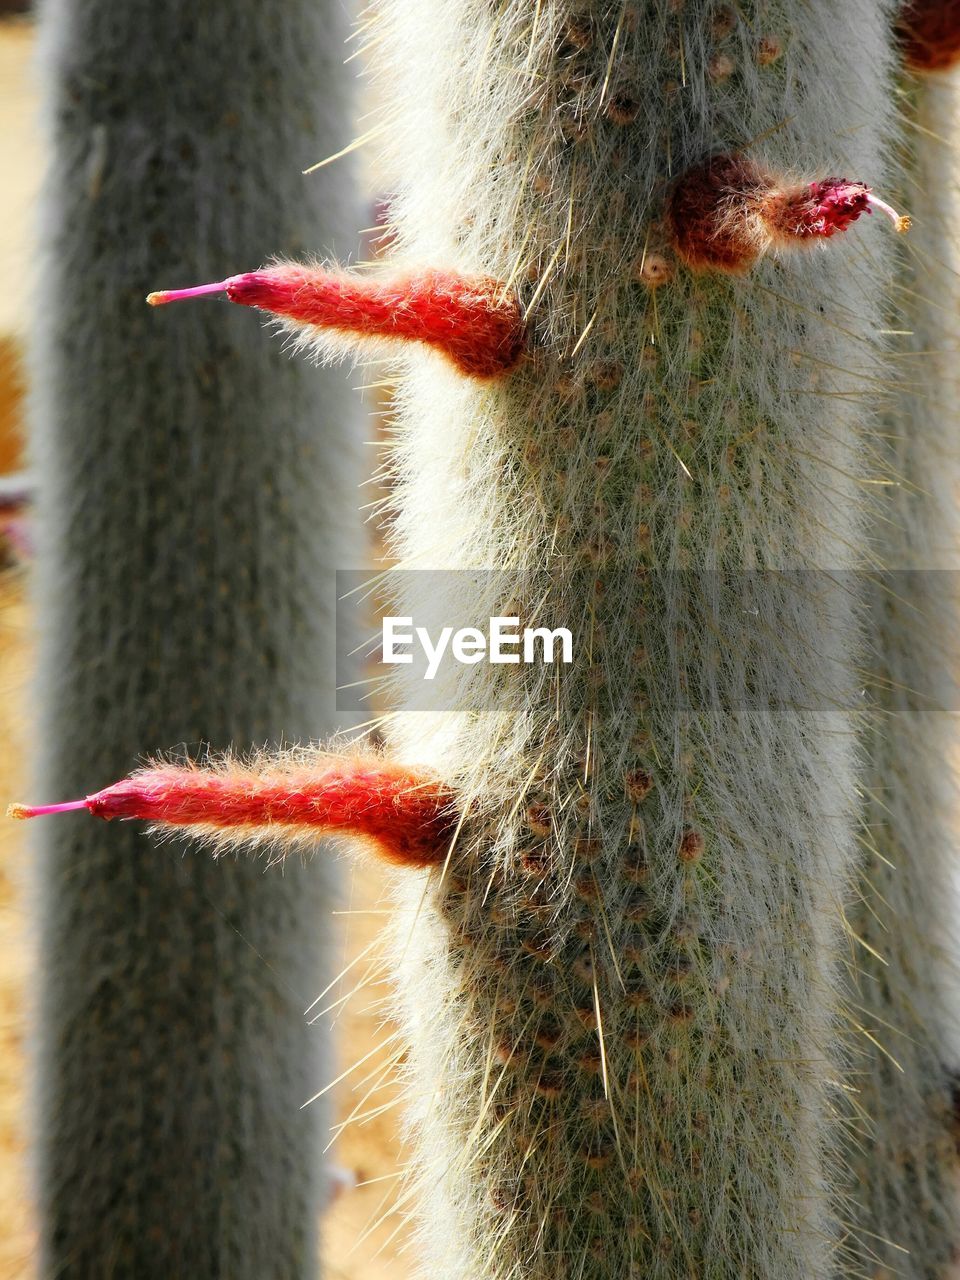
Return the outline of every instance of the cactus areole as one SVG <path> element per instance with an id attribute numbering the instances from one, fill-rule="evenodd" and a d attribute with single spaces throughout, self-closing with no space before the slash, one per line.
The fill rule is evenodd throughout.
<path id="1" fill-rule="evenodd" d="M 385 726 L 388 760 L 417 762 L 423 819 L 443 829 L 415 870 L 396 873 L 396 989 L 410 1038 L 409 1074 L 425 1267 L 452 1280 L 680 1280 L 828 1280 L 841 1236 L 833 1038 L 840 904 L 854 867 L 856 599 L 791 588 L 788 568 L 817 575 L 869 562 L 859 502 L 876 381 L 877 308 L 889 257 L 861 216 L 880 210 L 902 231 L 907 224 L 862 181 L 882 182 L 889 113 L 890 11 L 877 0 L 776 0 L 771 4 L 438 0 L 383 0 L 371 48 L 391 75 L 393 153 L 401 159 L 394 265 L 380 278 L 281 265 L 203 288 L 280 314 L 288 331 L 321 353 L 382 337 L 406 340 L 391 461 L 397 484 L 393 546 L 404 562 L 448 572 L 451 615 L 470 570 L 495 568 L 513 576 L 511 609 L 474 587 L 477 612 L 543 616 L 576 629 L 577 665 L 481 671 L 469 685 L 449 676 L 436 711 L 393 714 Z M 256 841 L 262 814 L 232 810 L 212 787 L 188 821 L 214 827 L 216 843 Z M 750 577 L 757 610 L 712 607 L 720 576 Z M 280 793 L 286 784 L 270 760 L 251 766 Z M 415 588 L 399 582 L 400 612 L 415 612 Z M 742 617 L 774 616 L 777 626 L 744 628 Z M 407 780 L 397 822 L 410 820 Z M 150 818 L 179 824 L 175 806 Z"/>

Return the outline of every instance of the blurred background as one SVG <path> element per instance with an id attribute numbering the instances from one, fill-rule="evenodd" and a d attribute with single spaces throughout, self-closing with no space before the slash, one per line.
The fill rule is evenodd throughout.
<path id="1" fill-rule="evenodd" d="M 321 1222 L 325 1274 L 332 1280 L 401 1280 L 410 1273 L 404 1204 L 397 1204 L 397 1171 L 403 1160 L 395 1069 L 396 1046 L 384 1010 L 385 986 L 377 942 L 386 908 L 381 874 L 370 860 L 342 859 L 342 900 L 334 916 L 336 971 L 343 974 L 321 1001 L 331 1012 L 335 1056 L 333 1121 L 330 1155 L 336 1170 L 336 1195 Z M 26 373 L 25 346 L 34 261 L 35 205 L 45 161 L 38 123 L 38 88 L 35 64 L 35 22 L 27 4 L 0 1 L 0 307 L 0 753 L 0 802 L 24 798 L 33 746 L 31 678 L 35 637 L 31 606 L 31 518 L 24 446 Z M 0 820 L 0 1278 L 37 1275 L 37 1235 L 30 1164 L 28 1057 L 31 1033 L 32 976 L 37 970 L 29 897 L 28 830 L 23 824 Z M 366 207 L 376 208 L 376 178 L 360 164 Z M 369 440 L 376 440 L 377 392 L 367 391 Z M 375 470 L 376 450 L 368 448 L 370 471 Z"/>

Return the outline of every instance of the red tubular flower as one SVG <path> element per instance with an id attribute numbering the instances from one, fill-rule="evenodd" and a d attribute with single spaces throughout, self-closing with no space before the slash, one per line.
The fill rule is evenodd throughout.
<path id="1" fill-rule="evenodd" d="M 356 275 L 294 264 L 282 264 L 197 287 L 151 293 L 146 300 L 153 306 L 223 291 L 232 302 L 261 308 L 304 327 L 348 333 L 360 338 L 401 339 L 421 342 L 444 353 L 464 374 L 483 379 L 505 374 L 517 364 L 524 347 L 524 326 L 519 300 L 492 279 L 463 277 L 455 272 L 432 270 L 391 279 Z"/>
<path id="2" fill-rule="evenodd" d="M 216 768 L 164 765 L 135 771 L 131 776 L 81 800 L 39 807 L 12 805 L 8 816 L 27 818 L 85 808 L 100 818 L 144 819 L 161 828 L 183 829 L 216 838 L 233 834 L 239 840 L 307 839 L 340 834 L 371 841 L 377 853 L 392 864 L 420 868 L 441 863 L 446 857 L 457 822 L 449 790 L 421 770 L 406 768 L 375 758 L 328 758 L 320 765 L 269 763 L 263 768 L 229 762 Z"/>
<path id="3" fill-rule="evenodd" d="M 929 71 L 946 70 L 960 60 L 960 0 L 908 0 L 902 7 L 896 23 L 896 29 L 907 65 L 915 71 Z"/>
<path id="4" fill-rule="evenodd" d="M 745 271 L 772 247 L 789 248 L 827 239 L 845 230 L 863 214 L 878 210 L 890 218 L 898 231 L 906 231 L 911 224 L 862 183 L 836 177 L 803 184 L 782 182 L 744 155 L 717 155 L 688 170 L 676 183 L 670 195 L 667 212 L 675 251 L 694 270 L 717 269 L 735 273 Z"/>

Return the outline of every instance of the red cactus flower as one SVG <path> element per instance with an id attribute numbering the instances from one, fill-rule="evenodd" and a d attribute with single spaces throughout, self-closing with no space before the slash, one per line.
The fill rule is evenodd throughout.
<path id="1" fill-rule="evenodd" d="M 419 341 L 444 353 L 464 374 L 483 379 L 505 374 L 517 364 L 524 347 L 523 317 L 518 299 L 492 279 L 464 277 L 454 272 L 435 270 L 390 279 L 377 276 L 363 276 L 294 264 L 280 264 L 206 285 L 151 293 L 146 300 L 153 306 L 223 291 L 232 302 L 264 309 L 307 330 L 331 330 L 361 338 L 396 339 Z"/>
<path id="2" fill-rule="evenodd" d="M 775 239 L 804 239 L 808 237 L 827 238 L 844 231 L 864 213 L 872 214 L 875 208 L 888 216 L 900 232 L 908 230 L 910 220 L 896 213 L 890 205 L 873 195 L 869 187 L 859 182 L 851 182 L 844 178 L 828 178 L 803 187 L 771 192 L 763 200 L 760 213 Z"/>
<path id="3" fill-rule="evenodd" d="M 929 71 L 946 70 L 960 60 L 960 0 L 908 0 L 902 7 L 896 23 L 896 29 L 907 65 L 915 71 Z"/>
<path id="4" fill-rule="evenodd" d="M 13 473 L 0 477 L 0 544 L 5 544 L 4 550 L 9 550 L 15 560 L 29 560 L 33 554 L 33 537 L 30 510 L 34 496 L 34 483 L 29 473 Z"/>
<path id="5" fill-rule="evenodd" d="M 214 767 L 164 765 L 138 770 L 127 778 L 81 800 L 42 806 L 10 805 L 9 817 L 29 818 L 85 808 L 100 818 L 144 819 L 159 828 L 182 829 L 226 843 L 264 841 L 292 839 L 314 840 L 320 836 L 340 834 L 370 841 L 379 855 L 398 866 L 425 867 L 444 861 L 457 823 L 450 791 L 424 771 L 395 765 L 377 758 L 323 758 L 321 763 L 268 761 L 262 766 L 226 762 Z"/>
<path id="6" fill-rule="evenodd" d="M 739 273 L 751 267 L 763 253 L 774 247 L 789 248 L 830 238 L 846 229 L 863 214 L 878 210 L 890 218 L 899 232 L 907 230 L 911 222 L 878 198 L 862 183 L 836 177 L 803 184 L 781 181 L 744 155 L 714 156 L 687 171 L 675 185 L 670 196 L 667 213 L 676 252 L 693 270 L 716 269 Z"/>

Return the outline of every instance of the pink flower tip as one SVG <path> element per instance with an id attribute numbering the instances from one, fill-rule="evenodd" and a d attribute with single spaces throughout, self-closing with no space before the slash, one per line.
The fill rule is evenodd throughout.
<path id="1" fill-rule="evenodd" d="M 65 812 L 77 811 L 82 809 L 89 808 L 88 799 L 82 799 L 49 805 L 37 806 L 28 806 L 14 803 L 8 806 L 7 817 L 21 820 Z"/>
<path id="2" fill-rule="evenodd" d="M 154 291 L 148 294 L 146 298 L 147 305 L 156 306 L 165 305 L 172 302 L 191 299 L 196 297 L 226 292 L 233 278 L 229 278 L 221 281 L 181 289 Z"/>
<path id="3" fill-rule="evenodd" d="M 851 182 L 844 178 L 830 178 L 810 184 L 810 193 L 813 206 L 809 220 L 804 223 L 803 233 L 828 237 L 845 230 L 864 213 L 871 214 L 877 210 L 889 218 L 898 233 L 906 232 L 912 223 L 909 216 L 899 214 L 886 202 L 874 195 L 869 187 L 861 182 Z"/>
<path id="4" fill-rule="evenodd" d="M 812 204 L 809 219 L 805 221 L 803 229 L 806 234 L 829 237 L 838 232 L 843 232 L 865 212 L 871 212 L 869 200 L 869 189 L 865 184 L 838 178 L 830 178 L 809 184 Z"/>

